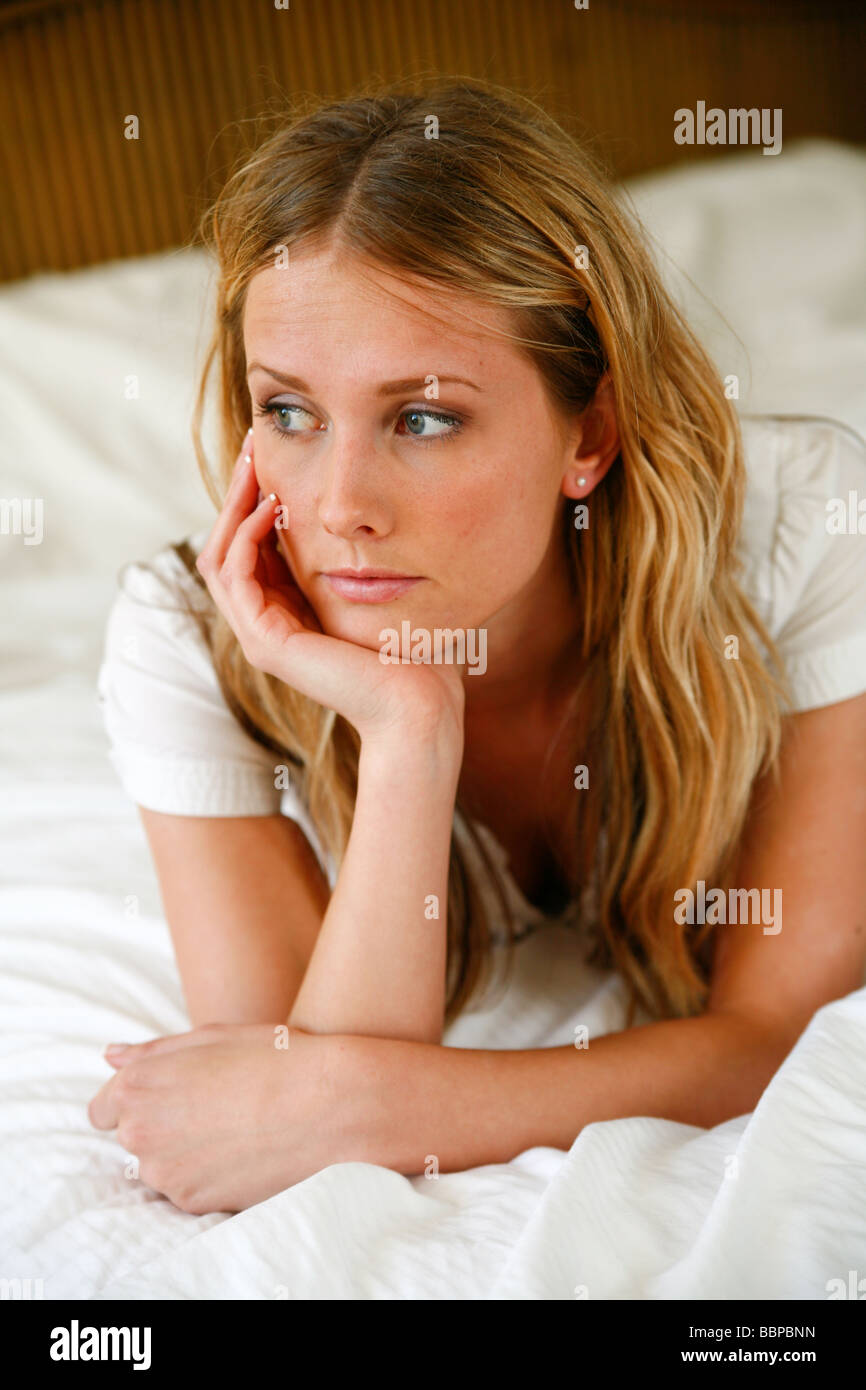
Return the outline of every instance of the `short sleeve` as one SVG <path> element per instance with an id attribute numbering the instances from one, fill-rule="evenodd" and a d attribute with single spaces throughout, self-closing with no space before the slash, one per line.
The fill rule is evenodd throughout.
<path id="1" fill-rule="evenodd" d="M 766 507 L 766 486 L 751 499 L 752 556 L 762 553 L 751 567 L 758 605 L 778 646 L 791 686 L 796 711 L 819 708 L 866 692 L 866 445 L 853 431 L 834 421 L 794 417 L 786 427 L 759 435 L 760 457 L 752 460 L 752 467 L 763 469 L 763 480 L 774 479 L 774 508 Z M 763 545 L 755 532 L 764 526 Z"/>
<path id="2" fill-rule="evenodd" d="M 130 798 L 145 808 L 172 814 L 198 816 L 248 816 L 284 813 L 302 821 L 306 818 L 297 791 L 288 783 L 288 769 L 281 772 L 279 758 L 252 738 L 235 719 L 223 697 L 204 635 L 188 605 L 200 612 L 211 602 L 170 546 L 149 564 L 127 566 L 109 614 L 97 689 L 109 743 L 109 758 Z"/>

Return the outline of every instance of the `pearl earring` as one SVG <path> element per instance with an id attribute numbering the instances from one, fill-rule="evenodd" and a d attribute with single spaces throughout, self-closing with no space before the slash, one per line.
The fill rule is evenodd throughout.
<path id="1" fill-rule="evenodd" d="M 577 481 L 577 485 L 581 487 L 585 485 L 587 481 L 585 477 L 579 477 Z"/>

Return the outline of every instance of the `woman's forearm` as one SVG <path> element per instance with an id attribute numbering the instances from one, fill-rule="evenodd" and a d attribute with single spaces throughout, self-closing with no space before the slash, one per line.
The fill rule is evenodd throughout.
<path id="1" fill-rule="evenodd" d="M 288 1023 L 310 1032 L 374 1035 L 380 1038 L 438 1042 L 442 1035 L 445 1000 L 447 893 L 451 831 L 462 750 L 449 738 L 433 736 L 412 746 L 404 739 L 362 745 L 354 818 L 344 860 Z"/>
<path id="2" fill-rule="evenodd" d="M 734 1015 L 709 1014 L 696 1018 L 657 1022 L 602 1036 L 583 1049 L 572 1046 L 499 1052 L 359 1038 L 359 1064 L 369 1079 L 365 1086 L 378 1163 L 408 1175 L 425 1172 L 434 1156 L 442 1172 L 507 1161 L 527 1149 L 542 1145 L 568 1150 L 584 1126 L 594 1122 L 630 1116 L 653 1116 L 707 1128 L 751 1110 L 796 1040 L 796 1030 L 784 1033 Z"/>

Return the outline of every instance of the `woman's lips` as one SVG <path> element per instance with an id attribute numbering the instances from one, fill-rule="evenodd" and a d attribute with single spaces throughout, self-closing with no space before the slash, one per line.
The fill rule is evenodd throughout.
<path id="1" fill-rule="evenodd" d="M 350 601 L 364 603 L 379 603 L 391 601 L 403 594 L 414 585 L 421 581 L 422 577 L 386 577 L 361 577 L 324 573 L 323 577 L 337 595 Z"/>

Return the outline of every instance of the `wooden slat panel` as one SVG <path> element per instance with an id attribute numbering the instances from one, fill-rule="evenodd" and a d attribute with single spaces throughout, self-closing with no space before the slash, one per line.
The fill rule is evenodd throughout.
<path id="1" fill-rule="evenodd" d="M 374 74 L 387 80 L 431 71 L 484 76 L 528 92 L 561 119 L 574 118 L 599 135 L 620 176 L 692 159 L 728 157 L 725 147 L 678 147 L 673 140 L 673 111 L 684 105 L 782 107 L 785 143 L 808 134 L 866 143 L 866 109 L 861 96 L 866 16 L 850 4 L 789 0 L 777 6 L 762 0 L 717 0 L 703 8 L 690 0 L 592 0 L 588 11 L 577 11 L 569 0 L 292 0 L 288 12 L 262 0 L 18 0 L 0 6 L 0 279 L 13 279 L 43 268 L 63 269 L 184 244 L 192 234 L 203 202 L 217 191 L 247 119 L 299 90 L 341 96 Z M 129 113 L 140 117 L 140 140 L 125 141 L 122 122 Z"/>

